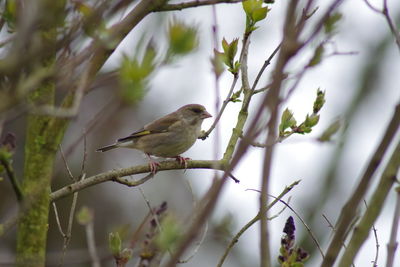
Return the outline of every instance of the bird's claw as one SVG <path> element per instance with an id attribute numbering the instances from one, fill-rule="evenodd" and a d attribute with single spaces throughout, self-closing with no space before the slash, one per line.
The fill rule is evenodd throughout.
<path id="1" fill-rule="evenodd" d="M 150 170 L 152 174 L 156 174 L 157 170 L 160 165 L 158 162 L 151 160 L 150 159 L 149 164 Z"/>
<path id="2" fill-rule="evenodd" d="M 175 158 L 182 166 L 183 164 L 186 170 L 187 168 L 187 161 L 192 159 L 189 158 L 187 157 L 176 156 Z"/>

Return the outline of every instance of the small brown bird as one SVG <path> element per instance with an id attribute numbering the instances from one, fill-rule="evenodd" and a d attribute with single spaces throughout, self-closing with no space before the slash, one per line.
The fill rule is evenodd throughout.
<path id="1" fill-rule="evenodd" d="M 201 125 L 204 119 L 212 117 L 206 110 L 204 106 L 197 104 L 190 104 L 184 106 L 173 112 L 144 126 L 141 130 L 137 131 L 126 137 L 118 139 L 114 144 L 102 147 L 96 150 L 98 152 L 105 152 L 112 149 L 122 147 L 130 148 L 139 150 L 145 153 L 149 159 L 149 165 L 152 173 L 155 173 L 159 164 L 151 159 L 150 155 L 167 158 L 174 158 L 186 166 L 186 161 L 190 158 L 184 158 L 179 155 L 188 150 L 195 142 L 199 136 L 201 131 Z"/>

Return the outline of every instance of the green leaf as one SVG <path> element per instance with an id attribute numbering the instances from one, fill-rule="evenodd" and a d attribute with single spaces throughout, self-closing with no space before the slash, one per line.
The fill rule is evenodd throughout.
<path id="1" fill-rule="evenodd" d="M 335 13 L 328 17 L 324 24 L 324 29 L 326 34 L 331 35 L 335 33 L 337 27 L 337 23 L 342 19 L 343 15 L 340 13 Z"/>
<path id="2" fill-rule="evenodd" d="M 118 232 L 113 233 L 112 231 L 109 235 L 109 248 L 113 255 L 120 255 L 122 247 L 122 242 Z"/>
<path id="3" fill-rule="evenodd" d="M 236 37 L 229 45 L 228 50 L 226 53 L 230 63 L 230 66 L 228 67 L 233 67 L 234 58 L 235 58 L 237 52 L 238 40 Z"/>
<path id="4" fill-rule="evenodd" d="M 282 114 L 281 119 L 280 125 L 279 126 L 279 130 L 280 136 L 284 135 L 284 131 L 288 128 L 290 128 L 295 127 L 297 122 L 293 116 L 293 114 L 287 107 Z"/>
<path id="5" fill-rule="evenodd" d="M 310 67 L 316 66 L 317 65 L 321 62 L 323 54 L 324 54 L 324 48 L 323 44 L 321 44 L 315 49 L 314 54 L 308 65 Z"/>
<path id="6" fill-rule="evenodd" d="M 216 50 L 214 50 L 214 55 L 211 59 L 211 63 L 213 68 L 213 71 L 217 76 L 218 77 L 222 74 L 224 70 L 224 66 L 223 63 L 225 62 L 226 65 L 226 57 L 224 53 L 219 52 Z"/>
<path id="7" fill-rule="evenodd" d="M 318 124 L 319 118 L 320 116 L 316 114 L 312 113 L 314 114 L 308 115 L 307 115 L 305 120 L 304 123 L 305 126 L 311 128 Z"/>
<path id="8" fill-rule="evenodd" d="M 198 32 L 197 28 L 185 25 L 184 23 L 175 20 L 169 24 L 168 35 L 168 43 L 169 45 L 167 58 L 170 58 L 172 56 L 178 56 L 187 54 L 193 51 L 197 48 L 199 43 L 198 36 Z"/>
<path id="9" fill-rule="evenodd" d="M 140 64 L 136 58 L 130 59 L 126 56 L 123 57 L 119 71 L 120 92 L 123 100 L 130 104 L 134 104 L 138 101 L 142 99 L 144 95 L 147 90 L 148 81 L 148 77 L 152 74 L 155 68 L 154 60 L 156 55 L 154 47 L 149 45 L 146 50 L 145 54 L 141 63 Z"/>
<path id="10" fill-rule="evenodd" d="M 243 8 L 245 12 L 248 16 L 252 17 L 252 15 L 253 11 L 262 7 L 263 0 L 247 0 L 247 1 L 243 1 L 242 4 Z"/>
<path id="11" fill-rule="evenodd" d="M 229 44 L 224 37 L 222 41 L 222 46 L 225 54 L 228 54 L 229 48 Z"/>
<path id="12" fill-rule="evenodd" d="M 17 0 L 7 0 L 5 6 L 4 12 L 2 12 L 2 17 L 6 23 L 8 27 L 7 31 L 10 33 L 14 32 L 15 30 L 15 26 L 17 15 Z"/>
<path id="13" fill-rule="evenodd" d="M 325 92 L 321 90 L 318 88 L 317 92 L 317 96 L 314 102 L 313 107 L 313 113 L 318 113 L 321 109 L 325 103 Z"/>
<path id="14" fill-rule="evenodd" d="M 155 67 L 156 50 L 151 40 L 147 45 L 145 53 L 142 60 L 141 67 L 143 70 L 143 74 L 144 72 L 146 77 L 148 76 L 154 71 Z"/>
<path id="15" fill-rule="evenodd" d="M 341 126 L 341 122 L 338 118 L 338 120 L 336 120 L 328 126 L 320 136 L 320 137 L 317 138 L 318 141 L 323 142 L 327 142 L 331 141 L 332 136 L 336 133 L 337 133 Z"/>
<path id="16" fill-rule="evenodd" d="M 266 18 L 267 14 L 270 9 L 267 7 L 262 7 L 264 8 L 259 8 L 254 10 L 251 16 L 254 21 L 257 22 L 262 20 Z"/>
<path id="17" fill-rule="evenodd" d="M 135 104 L 142 99 L 146 93 L 148 89 L 148 82 L 144 80 L 140 80 L 136 81 L 133 80 L 129 81 L 121 82 L 120 88 L 119 92 L 123 100 L 124 101 L 128 104 Z"/>

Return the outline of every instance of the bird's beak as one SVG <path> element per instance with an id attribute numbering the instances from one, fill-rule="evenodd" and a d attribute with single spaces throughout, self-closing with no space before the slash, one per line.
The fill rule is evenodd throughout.
<path id="1" fill-rule="evenodd" d="M 201 116 L 202 119 L 204 119 L 212 117 L 213 116 L 206 111 L 204 111 Z"/>

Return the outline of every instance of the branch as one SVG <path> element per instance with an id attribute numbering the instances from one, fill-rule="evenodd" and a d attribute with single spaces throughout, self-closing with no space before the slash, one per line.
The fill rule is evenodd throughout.
<path id="1" fill-rule="evenodd" d="M 23 193 L 19 182 L 15 176 L 14 170 L 13 169 L 9 161 L 10 160 L 5 159 L 2 157 L 0 157 L 0 164 L 3 165 L 4 168 L 11 182 L 13 188 L 15 192 L 18 202 L 21 202 L 23 199 Z"/>
<path id="2" fill-rule="evenodd" d="M 354 215 L 354 211 L 359 205 L 368 189 L 373 177 L 383 158 L 390 144 L 395 136 L 400 124 L 400 103 L 395 107 L 395 111 L 382 139 L 378 147 L 374 153 L 357 187 L 351 197 L 343 207 L 340 214 L 341 214 L 338 220 L 335 233 L 329 246 L 324 259 L 321 265 L 323 267 L 329 267 L 333 265 L 341 249 L 343 241 L 346 237 L 350 223 L 353 219 Z"/>
<path id="3" fill-rule="evenodd" d="M 398 243 L 396 240 L 399 226 L 400 212 L 400 187 L 395 188 L 396 194 L 396 204 L 394 213 L 393 217 L 392 226 L 390 237 L 390 240 L 387 246 L 387 258 L 386 267 L 393 267 L 394 260 L 396 253 L 395 255 L 396 248 L 397 250 Z"/>
<path id="4" fill-rule="evenodd" d="M 205 0 L 201 1 L 199 0 L 193 0 L 195 1 L 184 2 L 176 4 L 167 4 L 157 8 L 153 10 L 153 12 L 174 11 L 178 11 L 183 9 L 196 7 L 210 5 L 226 3 L 238 3 L 244 1 L 242 0 Z"/>
<path id="5" fill-rule="evenodd" d="M 396 176 L 400 167 L 400 140 L 397 144 L 381 177 L 378 185 L 373 194 L 367 210 L 356 227 L 345 251 L 341 259 L 339 266 L 343 267 L 348 266 L 353 262 L 356 255 L 367 238 L 372 227 L 375 221 L 383 209 L 383 205 L 393 185 L 396 181 Z"/>
<path id="6" fill-rule="evenodd" d="M 232 96 L 232 94 L 239 76 L 237 74 L 235 75 L 231 85 L 230 90 L 225 100 L 224 100 L 219 112 L 215 119 L 213 123 L 210 127 L 206 132 L 202 133 L 199 139 L 205 140 L 214 129 L 218 123 L 226 107 L 230 101 Z"/>
<path id="7" fill-rule="evenodd" d="M 121 177 L 143 173 L 147 173 L 151 171 L 149 165 L 146 164 L 122 169 L 114 170 L 99 174 L 89 177 L 84 180 L 68 185 L 50 194 L 50 200 L 54 201 L 67 196 L 75 192 L 80 191 L 88 187 L 101 183 L 108 181 L 113 181 L 117 182 L 122 183 Z M 225 170 L 226 167 L 223 161 L 219 160 L 191 160 L 187 162 L 187 169 L 208 169 Z M 169 170 L 184 169 L 185 167 L 175 161 L 164 161 L 160 163 L 158 171 Z M 130 182 L 130 186 L 138 186 L 146 181 L 151 177 L 146 177 L 136 181 L 137 182 Z"/>
<path id="8" fill-rule="evenodd" d="M 248 116 L 248 108 L 250 100 L 252 96 L 250 90 L 246 90 L 249 92 L 245 92 L 241 110 L 238 115 L 237 122 L 234 128 L 222 159 L 218 164 L 227 164 L 225 171 L 221 179 L 214 179 L 213 183 L 208 191 L 199 203 L 202 205 L 198 209 L 190 226 L 189 225 L 183 239 L 178 246 L 175 252 L 165 266 L 170 267 L 175 266 L 181 256 L 185 250 L 190 244 L 193 241 L 202 225 L 213 210 L 220 194 L 228 177 L 234 167 L 239 161 L 246 149 L 239 150 L 233 158 L 234 152 Z M 248 48 L 248 45 L 243 45 L 241 54 L 244 54 L 243 50 Z M 241 67 L 246 63 L 240 60 Z M 243 59 L 242 55 L 240 58 Z"/>

